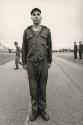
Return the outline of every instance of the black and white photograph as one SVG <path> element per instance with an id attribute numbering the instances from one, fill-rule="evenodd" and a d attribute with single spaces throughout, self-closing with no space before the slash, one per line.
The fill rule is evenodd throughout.
<path id="1" fill-rule="evenodd" d="M 0 0 L 0 125 L 83 125 L 83 0 Z"/>

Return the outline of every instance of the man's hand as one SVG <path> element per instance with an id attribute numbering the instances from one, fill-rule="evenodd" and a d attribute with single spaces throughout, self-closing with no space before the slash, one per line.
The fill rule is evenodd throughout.
<path id="1" fill-rule="evenodd" d="M 48 68 L 52 67 L 51 66 L 50 62 L 49 64 L 48 62 Z"/>
<path id="2" fill-rule="evenodd" d="M 27 69 L 27 65 L 26 63 L 23 67 L 26 71 Z"/>

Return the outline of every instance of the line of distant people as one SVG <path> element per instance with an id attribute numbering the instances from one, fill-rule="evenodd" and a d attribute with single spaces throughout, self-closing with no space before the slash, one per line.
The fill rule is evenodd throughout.
<path id="1" fill-rule="evenodd" d="M 79 41 L 79 43 L 78 47 L 76 42 L 74 42 L 74 59 L 77 59 L 77 52 L 79 52 L 79 59 L 81 60 L 82 59 L 83 49 L 83 43 L 82 45 L 81 41 Z"/>

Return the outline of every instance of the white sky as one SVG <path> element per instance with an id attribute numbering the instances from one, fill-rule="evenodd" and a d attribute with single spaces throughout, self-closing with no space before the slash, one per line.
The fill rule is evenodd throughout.
<path id="1" fill-rule="evenodd" d="M 35 7 L 37 7 L 41 9 L 42 11 L 42 18 L 43 16 L 42 24 L 47 26 L 50 28 L 52 36 L 53 49 L 63 48 L 68 47 L 66 48 L 71 48 L 73 47 L 73 43 L 74 41 L 79 42 L 81 39 L 83 42 L 83 0 L 0 0 L 0 42 L 5 45 L 13 48 L 14 47 L 13 43 L 15 42 L 13 41 L 18 41 L 18 42 L 20 46 L 22 45 L 22 41 L 24 29 L 28 26 L 32 24 L 30 13 L 31 10 Z"/>

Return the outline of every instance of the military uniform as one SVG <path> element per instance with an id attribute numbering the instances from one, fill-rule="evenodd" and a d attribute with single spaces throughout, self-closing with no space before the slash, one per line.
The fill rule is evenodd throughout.
<path id="1" fill-rule="evenodd" d="M 22 60 L 24 65 L 27 64 L 27 70 L 29 82 L 30 94 L 31 98 L 32 110 L 33 114 L 38 112 L 39 111 L 44 111 L 46 108 L 46 88 L 48 76 L 48 63 L 50 63 L 51 65 L 52 59 L 52 46 L 50 30 L 46 27 L 45 26 L 41 26 L 41 29 L 38 31 L 33 31 L 32 26 L 29 26 L 29 27 L 25 29 L 23 37 L 22 52 Z"/>
<path id="2" fill-rule="evenodd" d="M 77 49 L 78 51 L 77 45 L 74 45 L 74 59 L 77 59 Z"/>
<path id="3" fill-rule="evenodd" d="M 17 47 L 16 48 L 16 56 L 15 61 L 16 69 L 18 69 L 18 65 L 20 61 L 20 54 L 21 50 L 19 46 Z"/>
<path id="4" fill-rule="evenodd" d="M 82 58 L 83 46 L 82 44 L 79 44 L 79 59 L 83 59 Z"/>

